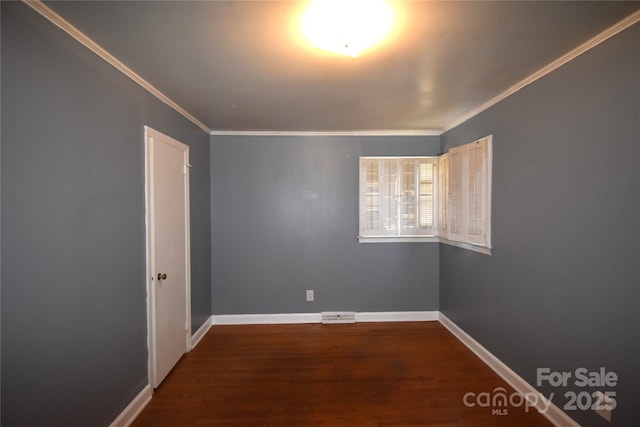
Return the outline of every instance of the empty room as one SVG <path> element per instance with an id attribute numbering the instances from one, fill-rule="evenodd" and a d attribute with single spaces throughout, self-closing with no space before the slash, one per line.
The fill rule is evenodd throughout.
<path id="1" fill-rule="evenodd" d="M 0 423 L 7 427 L 60 426 L 329 426 L 384 427 L 451 426 L 640 426 L 640 165 L 640 1 L 385 1 L 381 0 L 249 1 L 0 1 L 1 394 Z"/>

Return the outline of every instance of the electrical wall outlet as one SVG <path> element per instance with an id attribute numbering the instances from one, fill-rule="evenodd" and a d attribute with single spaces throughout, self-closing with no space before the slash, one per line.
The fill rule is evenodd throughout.
<path id="1" fill-rule="evenodd" d="M 314 290 L 306 290 L 306 300 L 307 302 L 314 301 Z"/>
<path id="2" fill-rule="evenodd" d="M 596 391 L 595 394 L 597 408 L 596 406 L 596 413 L 609 422 L 611 422 L 612 409 L 615 407 L 612 397 L 606 395 L 600 391 Z"/>

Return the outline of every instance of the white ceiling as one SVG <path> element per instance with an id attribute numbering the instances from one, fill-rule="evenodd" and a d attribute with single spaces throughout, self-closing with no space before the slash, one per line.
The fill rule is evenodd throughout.
<path id="1" fill-rule="evenodd" d="M 214 131 L 348 132 L 353 131 L 424 131 L 445 129 L 471 111 L 640 8 L 640 2 L 586 1 L 518 2 L 408 1 L 394 2 L 401 15 L 401 25 L 390 42 L 355 59 L 322 52 L 306 46 L 300 36 L 297 24 L 306 2 L 292 1 L 54 1 L 46 4 L 113 55 Z"/>

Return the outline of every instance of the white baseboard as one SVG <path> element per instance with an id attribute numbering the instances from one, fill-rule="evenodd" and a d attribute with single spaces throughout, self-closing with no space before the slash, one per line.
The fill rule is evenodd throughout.
<path id="1" fill-rule="evenodd" d="M 437 321 L 439 312 L 437 311 L 408 311 L 404 312 L 360 312 L 356 313 L 356 322 L 392 322 L 415 321 Z"/>
<path id="2" fill-rule="evenodd" d="M 499 359 L 443 314 L 439 312 L 439 322 L 446 328 L 460 341 L 466 346 L 512 387 L 518 392 L 522 394 L 533 393 L 538 393 L 538 391 Z M 552 423 L 558 427 L 579 427 L 581 426 L 558 407 L 555 404 L 551 403 L 548 409 L 541 413 Z M 542 407 L 540 402 L 538 409 Z"/>
<path id="3" fill-rule="evenodd" d="M 252 314 L 230 315 L 215 315 L 211 316 L 212 325 L 238 325 L 261 324 L 290 324 L 313 323 L 321 323 L 321 313 L 286 313 L 282 314 Z M 389 322 L 412 321 L 434 321 L 438 320 L 438 311 L 410 311 L 408 312 L 364 312 L 356 313 L 356 322 Z"/>
<path id="4" fill-rule="evenodd" d="M 197 331 L 192 335 L 190 343 L 190 350 L 191 350 L 196 347 L 196 346 L 208 331 L 212 325 L 212 317 L 209 317 Z"/>
<path id="5" fill-rule="evenodd" d="M 239 325 L 262 324 L 281 324 L 314 323 L 320 323 L 321 319 L 320 313 L 288 313 L 284 314 L 244 314 L 222 315 L 212 315 L 212 325 Z"/>
<path id="6" fill-rule="evenodd" d="M 109 426 L 110 427 L 127 427 L 131 424 L 150 401 L 152 397 L 153 391 L 150 385 L 146 385 L 142 390 Z"/>

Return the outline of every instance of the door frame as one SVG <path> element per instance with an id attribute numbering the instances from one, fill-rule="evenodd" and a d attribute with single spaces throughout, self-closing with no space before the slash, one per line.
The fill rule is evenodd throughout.
<path id="1" fill-rule="evenodd" d="M 170 144 L 184 150 L 185 221 L 185 268 L 186 334 L 185 352 L 189 352 L 191 348 L 192 327 L 191 322 L 191 265 L 190 242 L 190 208 L 189 151 L 188 146 L 148 126 L 144 126 L 145 170 L 145 223 L 146 237 L 145 241 L 146 263 L 146 283 L 147 329 L 147 343 L 148 357 L 147 364 L 149 384 L 156 389 L 155 366 L 156 357 L 155 350 L 155 282 L 154 278 L 156 270 L 155 261 L 155 244 L 154 201 L 153 182 L 154 174 L 152 138 L 163 138 Z"/>

